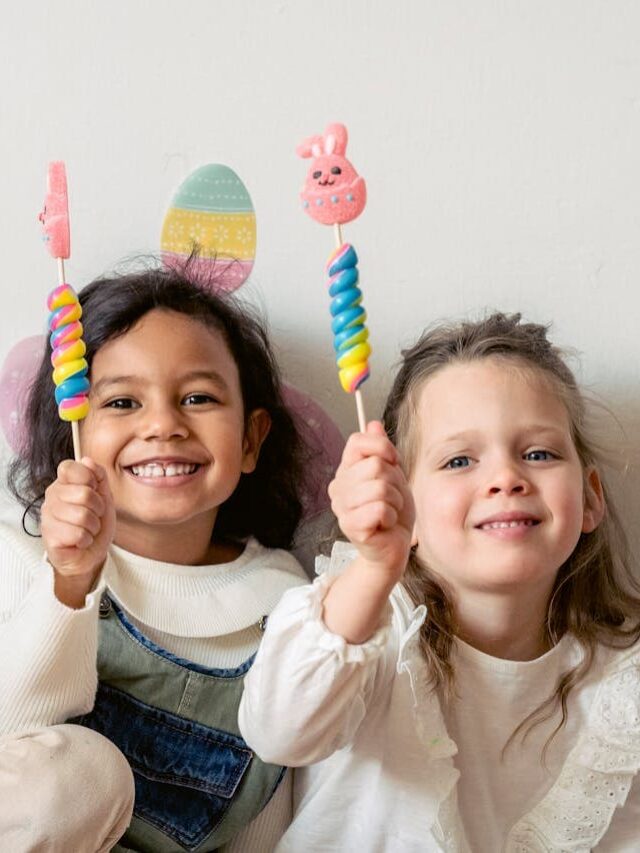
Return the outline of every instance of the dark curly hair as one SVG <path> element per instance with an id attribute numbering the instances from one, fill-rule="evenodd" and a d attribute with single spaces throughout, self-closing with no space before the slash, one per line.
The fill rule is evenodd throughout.
<path id="1" fill-rule="evenodd" d="M 283 399 L 279 371 L 263 324 L 252 309 L 228 294 L 220 295 L 190 280 L 189 263 L 180 271 L 155 268 L 97 279 L 82 289 L 79 299 L 83 309 L 83 334 L 90 371 L 93 357 L 105 343 L 125 334 L 146 314 L 155 309 L 174 311 L 194 319 L 222 334 L 238 368 L 245 415 L 257 408 L 264 408 L 270 415 L 271 427 L 262 447 L 255 472 L 242 475 L 234 494 L 220 507 L 214 529 L 216 540 L 239 540 L 251 535 L 267 547 L 289 548 L 301 514 L 300 491 L 306 450 L 302 438 Z M 9 487 L 30 514 L 38 518 L 45 490 L 56 478 L 57 467 L 61 460 L 73 457 L 71 430 L 58 416 L 52 391 L 50 353 L 47 345 L 35 380 L 31 388 L 26 413 L 26 442 L 9 470 Z"/>

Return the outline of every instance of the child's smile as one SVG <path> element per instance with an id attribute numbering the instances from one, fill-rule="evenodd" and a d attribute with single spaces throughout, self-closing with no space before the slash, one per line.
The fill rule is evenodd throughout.
<path id="1" fill-rule="evenodd" d="M 231 496 L 242 474 L 254 470 L 260 445 L 268 427 L 268 415 L 253 412 L 245 432 L 245 414 L 237 366 L 221 333 L 185 315 L 165 310 L 154 310 L 145 315 L 132 329 L 102 346 L 92 361 L 91 412 L 82 427 L 83 451 L 106 469 L 117 512 L 116 544 L 138 553 L 140 541 L 155 540 L 159 545 L 165 537 L 185 536 L 185 541 L 209 543 L 219 506 Z M 255 417 L 267 419 L 264 433 L 255 430 Z"/>
<path id="2" fill-rule="evenodd" d="M 591 531 L 598 523 L 586 501 L 583 469 L 573 442 L 567 409 L 550 385 L 532 371 L 494 358 L 465 364 L 450 365 L 434 375 L 422 388 L 418 405 L 416 458 L 411 477 L 416 506 L 416 535 L 419 555 L 454 586 L 489 590 L 542 585 L 551 588 L 557 572 L 573 551 L 582 531 Z"/>

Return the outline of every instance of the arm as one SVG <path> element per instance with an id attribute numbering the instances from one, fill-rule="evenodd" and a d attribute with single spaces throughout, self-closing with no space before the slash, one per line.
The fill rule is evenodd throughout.
<path id="1" fill-rule="evenodd" d="M 63 474 L 48 491 L 42 513 L 43 539 L 48 552 L 48 562 L 38 548 L 30 547 L 19 532 L 8 527 L 0 530 L 0 670 L 0 732 L 14 732 L 59 723 L 72 716 L 90 709 L 93 703 L 97 681 L 96 664 L 99 591 L 94 587 L 101 567 L 95 568 L 96 550 L 103 549 L 104 555 L 111 536 L 107 506 L 100 516 L 100 530 L 88 535 L 96 547 L 87 559 L 88 548 L 76 548 L 65 538 L 64 524 L 68 524 L 68 535 L 88 543 L 74 527 L 82 526 L 82 509 L 71 509 L 77 523 L 57 523 L 56 513 L 65 513 L 56 503 L 69 497 L 69 485 L 74 489 L 79 484 L 66 482 Z M 88 467 L 84 469 L 80 476 L 87 478 Z M 73 560 L 73 548 L 77 550 L 77 560 Z M 87 571 L 77 571 L 84 564 Z M 72 581 L 67 584 L 67 571 Z"/>
<path id="2" fill-rule="evenodd" d="M 313 586 L 288 591 L 272 615 L 252 669 L 247 676 L 239 714 L 240 728 L 246 740 L 264 760 L 296 766 L 317 762 L 351 742 L 373 698 L 382 697 L 394 678 L 395 654 L 387 626 L 390 619 L 389 594 L 406 567 L 413 522 L 413 502 L 393 448 L 379 424 L 370 424 L 367 433 L 350 437 L 340 467 L 330 488 L 333 508 L 343 530 L 357 549 L 357 556 L 339 577 L 322 576 Z"/>

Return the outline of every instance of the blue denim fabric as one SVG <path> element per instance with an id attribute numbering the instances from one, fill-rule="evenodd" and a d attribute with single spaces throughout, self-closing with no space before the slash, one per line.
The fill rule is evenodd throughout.
<path id="1" fill-rule="evenodd" d="M 100 683 L 94 710 L 76 721 L 99 732 L 114 742 L 128 759 L 134 773 L 136 789 L 136 813 L 157 827 L 188 850 L 194 849 L 215 829 L 227 810 L 253 755 L 242 739 L 232 734 L 211 728 L 145 704 L 115 688 Z"/>

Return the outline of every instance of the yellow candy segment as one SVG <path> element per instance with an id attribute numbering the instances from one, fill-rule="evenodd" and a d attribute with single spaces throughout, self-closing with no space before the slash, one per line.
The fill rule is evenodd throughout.
<path id="1" fill-rule="evenodd" d="M 71 376 L 84 370 L 88 370 L 88 362 L 83 358 L 64 363 L 56 367 L 52 374 L 53 380 L 56 386 L 59 385 Z"/>
<path id="2" fill-rule="evenodd" d="M 78 302 L 78 298 L 73 289 L 68 286 L 60 286 L 55 292 L 55 296 L 50 300 L 49 307 L 51 311 L 57 310 L 59 308 L 66 305 L 76 304 Z"/>
<path id="3" fill-rule="evenodd" d="M 361 362 L 339 371 L 339 380 L 344 391 L 348 393 L 353 393 L 369 374 L 369 368 L 367 362 Z"/>
<path id="4" fill-rule="evenodd" d="M 353 347 L 343 354 L 337 361 L 337 365 L 340 370 L 348 368 L 358 364 L 365 363 L 371 353 L 371 346 L 366 342 L 362 342 Z"/>
<path id="5" fill-rule="evenodd" d="M 62 406 L 59 407 L 58 412 L 60 419 L 67 422 L 79 421 L 83 419 L 88 415 L 89 409 L 89 403 L 87 399 L 86 402 L 72 408 L 63 409 Z"/>
<path id="6" fill-rule="evenodd" d="M 66 347 L 61 347 L 53 352 L 52 362 L 55 368 L 61 366 L 65 363 L 76 360 L 82 359 L 86 352 L 86 347 L 83 340 L 78 339 Z"/>

